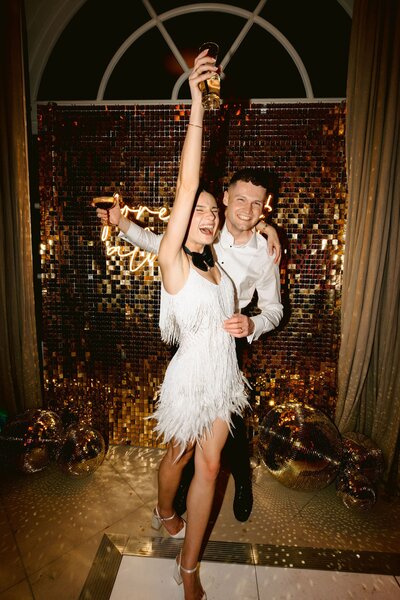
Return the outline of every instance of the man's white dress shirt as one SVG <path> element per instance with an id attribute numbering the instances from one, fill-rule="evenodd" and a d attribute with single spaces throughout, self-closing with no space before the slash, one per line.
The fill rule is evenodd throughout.
<path id="1" fill-rule="evenodd" d="M 280 277 L 279 266 L 274 263 L 274 257 L 269 255 L 266 239 L 260 234 L 254 231 L 248 242 L 243 245 L 236 245 L 225 223 L 217 239 L 213 244 L 218 262 L 233 281 L 236 291 L 235 303 L 239 312 L 251 302 L 256 291 L 258 296 L 257 305 L 260 313 L 252 317 L 255 327 L 253 334 L 246 337 L 249 343 L 259 338 L 262 334 L 272 330 L 277 327 L 283 315 L 283 308 L 280 295 Z M 158 254 L 160 244 L 162 236 L 141 227 L 131 221 L 127 234 L 120 232 L 118 236 L 146 251 Z"/>

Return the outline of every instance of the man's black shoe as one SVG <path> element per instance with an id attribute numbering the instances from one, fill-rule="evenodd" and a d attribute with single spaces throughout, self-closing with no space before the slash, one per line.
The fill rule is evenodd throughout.
<path id="1" fill-rule="evenodd" d="M 235 517 L 238 521 L 243 522 L 247 521 L 251 513 L 253 505 L 253 501 L 252 484 L 251 479 L 247 479 L 249 480 L 235 482 L 235 495 L 233 505 L 233 509 Z"/>
<path id="2" fill-rule="evenodd" d="M 190 483 L 186 481 L 181 481 L 175 496 L 173 504 L 174 509 L 176 513 L 180 516 L 186 512 L 186 503 L 187 495 Z"/>

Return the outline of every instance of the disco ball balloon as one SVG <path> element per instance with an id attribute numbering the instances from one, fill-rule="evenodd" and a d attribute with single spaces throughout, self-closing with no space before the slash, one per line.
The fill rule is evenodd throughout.
<path id="1" fill-rule="evenodd" d="M 358 472 L 353 472 L 346 470 L 337 477 L 336 484 L 337 496 L 342 500 L 346 508 L 364 511 L 371 509 L 374 504 L 375 504 L 377 496 L 375 488 L 368 478 Z"/>
<path id="2" fill-rule="evenodd" d="M 310 406 L 299 403 L 288 403 L 272 408 L 260 423 L 259 434 L 260 455 L 264 463 L 272 475 L 287 487 L 302 490 L 318 490 L 330 484 L 336 478 L 341 462 L 342 445 L 340 433 L 332 421 L 322 412 Z"/>
<path id="3" fill-rule="evenodd" d="M 49 450 L 46 445 L 36 446 L 31 445 L 24 449 L 19 455 L 17 459 L 17 468 L 24 473 L 34 473 L 42 470 L 48 466 L 51 460 Z"/>
<path id="4" fill-rule="evenodd" d="M 29 409 L 8 422 L 3 429 L 2 438 L 7 440 L 13 443 L 16 460 L 16 466 L 25 473 L 30 473 L 42 470 L 49 464 L 51 458 L 55 456 L 63 438 L 64 432 L 61 420 L 55 412 L 42 409 Z"/>
<path id="5" fill-rule="evenodd" d="M 355 432 L 347 432 L 342 435 L 343 447 L 343 454 L 342 467 L 349 470 L 363 475 L 367 477 L 371 484 L 376 484 L 382 479 L 385 464 L 382 450 L 376 446 L 373 441 L 363 434 Z"/>
<path id="6" fill-rule="evenodd" d="M 98 431 L 87 425 L 71 425 L 66 431 L 65 439 L 58 456 L 57 461 L 58 466 L 65 474 L 77 477 L 86 477 L 95 471 L 103 462 L 105 455 L 105 442 L 102 434 Z"/>

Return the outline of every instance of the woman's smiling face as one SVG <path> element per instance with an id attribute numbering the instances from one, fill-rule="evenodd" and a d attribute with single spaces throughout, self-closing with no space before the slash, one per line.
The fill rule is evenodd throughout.
<path id="1" fill-rule="evenodd" d="M 204 246 L 212 243 L 218 230 L 219 220 L 219 209 L 216 200 L 212 194 L 202 191 L 199 196 L 196 204 L 194 208 L 189 228 L 186 244 L 191 251 L 200 251 Z"/>

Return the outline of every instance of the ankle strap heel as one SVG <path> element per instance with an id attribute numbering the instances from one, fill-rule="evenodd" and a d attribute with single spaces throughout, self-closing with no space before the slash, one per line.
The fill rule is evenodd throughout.
<path id="1" fill-rule="evenodd" d="M 181 566 L 181 554 L 180 552 L 175 562 L 174 577 L 175 580 L 178 585 L 182 585 L 182 579 L 181 572 L 183 572 L 187 574 L 192 574 L 196 572 L 198 568 L 197 564 L 196 567 L 192 569 L 187 569 Z"/>
<path id="2" fill-rule="evenodd" d="M 152 517 L 152 523 L 151 525 L 154 530 L 159 530 L 164 523 L 164 522 L 169 521 L 173 519 L 177 516 L 175 512 L 170 516 L 168 517 L 161 517 L 158 510 L 157 505 L 154 509 Z M 171 535 L 165 527 L 167 532 L 172 538 L 181 539 L 185 537 L 186 529 L 186 523 L 184 519 L 182 519 L 183 523 L 183 528 L 175 534 Z"/>
<path id="3" fill-rule="evenodd" d="M 198 568 L 197 564 L 196 567 L 192 569 L 187 569 L 181 566 L 180 564 L 180 570 L 187 574 L 191 574 L 196 572 Z"/>
<path id="4" fill-rule="evenodd" d="M 199 564 L 197 564 L 195 568 L 191 569 L 187 569 L 181 566 L 181 551 L 176 558 L 175 563 L 174 574 L 173 576 L 177 584 L 180 585 L 182 584 L 182 579 L 181 572 L 183 572 L 187 574 L 192 574 L 197 572 L 198 570 Z M 207 600 L 207 595 L 204 591 L 201 600 Z"/>
<path id="5" fill-rule="evenodd" d="M 152 519 L 152 528 L 158 530 L 160 529 L 164 522 L 171 520 L 176 517 L 176 513 L 173 513 L 173 515 L 169 517 L 161 517 L 158 511 L 158 507 L 155 507 L 153 512 Z"/>

